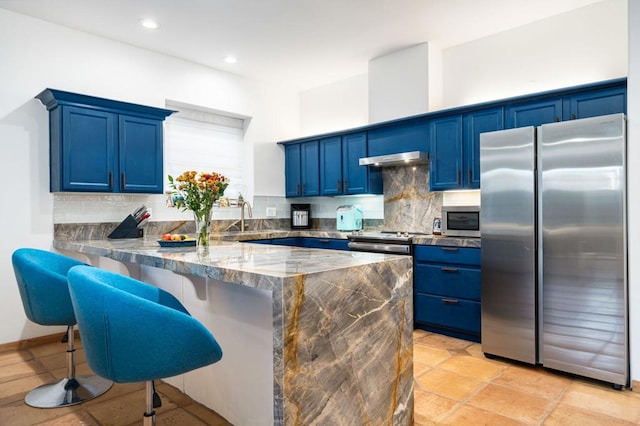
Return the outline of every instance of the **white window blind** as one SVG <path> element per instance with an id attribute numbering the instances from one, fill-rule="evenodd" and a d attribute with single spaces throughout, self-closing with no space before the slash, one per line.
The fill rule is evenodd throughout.
<path id="1" fill-rule="evenodd" d="M 168 117 L 165 123 L 165 174 L 177 177 L 185 171 L 192 170 L 199 172 L 218 172 L 229 178 L 230 183 L 224 195 L 235 199 L 240 192 L 246 195 L 243 140 L 244 130 L 244 119 L 224 115 L 220 113 L 201 110 L 167 102 L 167 108 L 179 111 Z M 168 183 L 164 187 L 168 189 Z"/>

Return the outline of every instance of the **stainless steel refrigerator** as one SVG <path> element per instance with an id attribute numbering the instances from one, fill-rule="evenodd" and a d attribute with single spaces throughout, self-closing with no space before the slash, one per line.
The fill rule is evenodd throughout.
<path id="1" fill-rule="evenodd" d="M 551 368 L 612 383 L 617 387 L 627 385 L 629 376 L 628 339 L 626 211 L 625 118 L 623 113 L 488 133 L 480 135 L 481 190 L 482 348 L 485 353 Z"/>

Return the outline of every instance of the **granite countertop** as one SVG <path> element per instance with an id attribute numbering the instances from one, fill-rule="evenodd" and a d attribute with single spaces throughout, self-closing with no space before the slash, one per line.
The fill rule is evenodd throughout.
<path id="1" fill-rule="evenodd" d="M 234 241 L 212 240 L 209 255 L 199 256 L 193 247 L 181 247 L 161 248 L 155 238 L 146 238 L 136 239 L 98 240 L 71 241 L 54 239 L 53 248 L 97 256 L 107 257 L 120 261 L 142 264 L 194 275 L 219 279 L 224 281 L 258 287 L 255 281 L 256 276 L 267 276 L 283 278 L 354 267 L 401 259 L 405 256 L 383 254 L 256 244 Z M 254 234 L 250 239 L 267 238 L 274 238 L 272 230 L 268 236 Z M 218 235 L 212 238 L 230 238 L 231 235 Z M 249 237 L 249 233 L 244 233 L 242 237 Z M 248 275 L 254 275 L 254 279 L 248 279 Z"/>

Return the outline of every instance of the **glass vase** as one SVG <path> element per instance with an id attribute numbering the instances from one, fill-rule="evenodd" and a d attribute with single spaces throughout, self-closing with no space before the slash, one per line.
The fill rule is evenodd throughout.
<path id="1" fill-rule="evenodd" d="M 206 254 L 209 252 L 210 244 L 211 222 L 212 210 L 207 210 L 200 212 L 194 212 L 195 226 L 196 250 L 197 254 Z"/>

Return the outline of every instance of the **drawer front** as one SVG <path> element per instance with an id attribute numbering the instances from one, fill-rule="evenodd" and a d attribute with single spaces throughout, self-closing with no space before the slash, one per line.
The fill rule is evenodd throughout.
<path id="1" fill-rule="evenodd" d="M 304 237 L 304 247 L 313 248 L 318 248 L 340 250 L 348 250 L 348 240 L 337 239 L 329 238 L 322 238 Z"/>
<path id="2" fill-rule="evenodd" d="M 480 269 L 443 265 L 423 264 L 417 263 L 414 269 L 414 280 L 415 286 L 414 291 L 417 293 L 426 293 L 465 299 L 480 301 L 481 285 Z"/>
<path id="3" fill-rule="evenodd" d="M 419 323 L 433 324 L 441 327 L 472 332 L 470 333 L 480 334 L 481 328 L 481 311 L 479 302 L 468 301 L 451 298 L 421 294 L 415 294 L 415 321 Z"/>
<path id="4" fill-rule="evenodd" d="M 419 245 L 414 246 L 414 259 L 417 261 L 425 261 L 439 263 L 448 263 L 464 265 L 480 266 L 480 248 L 453 247 L 447 246 Z"/>

